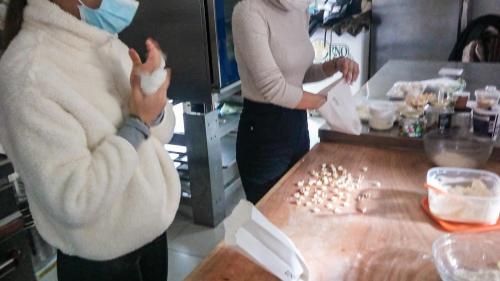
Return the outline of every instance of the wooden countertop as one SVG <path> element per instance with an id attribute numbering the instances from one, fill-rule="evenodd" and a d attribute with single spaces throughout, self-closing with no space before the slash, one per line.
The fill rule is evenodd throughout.
<path id="1" fill-rule="evenodd" d="M 426 179 L 426 171 L 432 167 L 421 150 L 400 150 L 327 143 L 321 143 L 316 146 L 259 202 L 258 207 L 261 212 L 291 238 L 302 253 L 310 269 L 312 280 L 318 281 L 326 280 L 440 280 L 432 262 L 431 246 L 434 240 L 444 233 L 426 215 L 421 209 L 420 200 L 427 195 L 423 185 Z M 363 186 L 362 192 L 369 192 L 374 198 L 367 200 L 367 212 L 363 215 L 354 209 L 342 214 L 313 214 L 308 208 L 291 204 L 287 201 L 297 190 L 295 183 L 300 180 L 309 178 L 309 171 L 316 169 L 323 163 L 331 163 L 345 167 L 354 174 L 360 173 L 360 169 L 365 166 L 369 168 L 366 174 L 367 180 L 376 180 L 382 183 L 382 188 Z M 221 244 L 192 273 L 186 280 L 198 281 L 203 280 L 277 280 L 275 277 L 238 252 Z M 500 162 L 490 162 L 487 169 L 500 174 Z"/>

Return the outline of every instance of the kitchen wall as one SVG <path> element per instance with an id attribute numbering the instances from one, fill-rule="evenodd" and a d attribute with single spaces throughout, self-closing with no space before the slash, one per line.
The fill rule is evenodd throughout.
<path id="1" fill-rule="evenodd" d="M 470 14 L 472 18 L 470 19 L 473 19 L 486 14 L 496 14 L 500 15 L 500 0 L 471 0 L 472 2 Z"/>
<path id="2" fill-rule="evenodd" d="M 372 11 L 373 24 L 371 38 L 370 69 L 371 76 L 375 73 L 388 61 L 392 59 L 421 60 L 435 60 L 446 61 L 456 41 L 460 11 L 460 2 L 456 0 L 374 0 Z"/>

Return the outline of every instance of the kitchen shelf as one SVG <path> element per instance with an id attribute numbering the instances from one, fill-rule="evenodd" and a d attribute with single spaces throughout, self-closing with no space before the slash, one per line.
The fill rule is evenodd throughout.
<path id="1" fill-rule="evenodd" d="M 232 97 L 237 94 L 241 93 L 241 81 L 237 81 L 232 84 L 227 86 L 222 89 L 218 90 L 217 91 L 213 93 L 214 101 L 216 103 L 220 103 Z"/>
<path id="2" fill-rule="evenodd" d="M 38 270 L 36 267 L 35 270 L 37 279 L 40 280 L 42 279 L 53 270 L 55 270 L 55 269 L 57 265 L 57 255 L 54 255 L 52 258 L 47 261 L 46 262 L 45 264 L 38 267 Z"/>
<path id="3" fill-rule="evenodd" d="M 219 136 L 223 137 L 224 136 L 237 130 L 240 118 L 240 114 L 234 114 L 232 115 L 228 115 L 223 117 L 219 117 Z"/>

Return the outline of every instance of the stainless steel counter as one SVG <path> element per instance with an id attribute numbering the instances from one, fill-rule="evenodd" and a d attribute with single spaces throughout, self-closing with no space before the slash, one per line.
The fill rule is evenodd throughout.
<path id="1" fill-rule="evenodd" d="M 415 61 L 391 60 L 380 69 L 360 90 L 358 94 L 369 99 L 387 99 L 386 94 L 396 81 L 416 81 L 430 79 L 439 77 L 438 72 L 442 67 L 461 68 L 465 69 L 462 76 L 467 81 L 466 90 L 473 92 L 475 89 L 483 88 L 487 85 L 495 85 L 500 87 L 500 64 L 484 63 L 472 63 L 468 64 L 449 62 L 427 61 Z"/>
<path id="2" fill-rule="evenodd" d="M 357 94 L 358 97 L 369 99 L 384 100 L 388 99 L 386 94 L 396 81 L 407 81 L 424 80 L 438 77 L 438 71 L 443 67 L 464 68 L 463 78 L 468 82 L 466 89 L 472 92 L 476 89 L 481 88 L 487 85 L 493 85 L 500 86 L 500 64 L 470 64 L 427 61 L 407 61 L 395 60 L 389 62 L 365 84 Z M 399 136 L 399 132 L 397 128 L 387 131 L 377 131 L 370 129 L 368 125 L 364 124 L 361 136 L 353 136 L 331 131 L 326 125 L 319 129 L 319 135 L 322 142 L 332 142 L 364 145 L 373 146 L 388 146 L 398 148 L 423 148 L 423 144 L 422 139 L 415 139 Z M 493 153 L 492 157 L 496 159 L 500 159 L 500 139 Z"/>

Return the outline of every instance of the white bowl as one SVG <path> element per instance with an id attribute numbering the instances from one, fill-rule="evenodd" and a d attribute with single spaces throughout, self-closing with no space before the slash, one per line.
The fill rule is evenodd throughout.
<path id="1" fill-rule="evenodd" d="M 370 127 L 376 130 L 388 130 L 392 128 L 396 119 L 396 106 L 392 102 L 384 101 L 372 101 L 369 106 L 370 117 L 369 122 Z"/>
<path id="2" fill-rule="evenodd" d="M 392 128 L 396 119 L 395 115 L 389 115 L 389 116 L 381 118 L 375 117 L 372 116 L 369 121 L 369 124 L 372 129 L 379 130 L 388 130 Z"/>
<path id="3" fill-rule="evenodd" d="M 370 103 L 369 108 L 370 115 L 373 119 L 373 117 L 386 118 L 391 115 L 395 115 L 395 107 L 393 103 L 392 102 L 382 101 L 374 101 Z"/>

